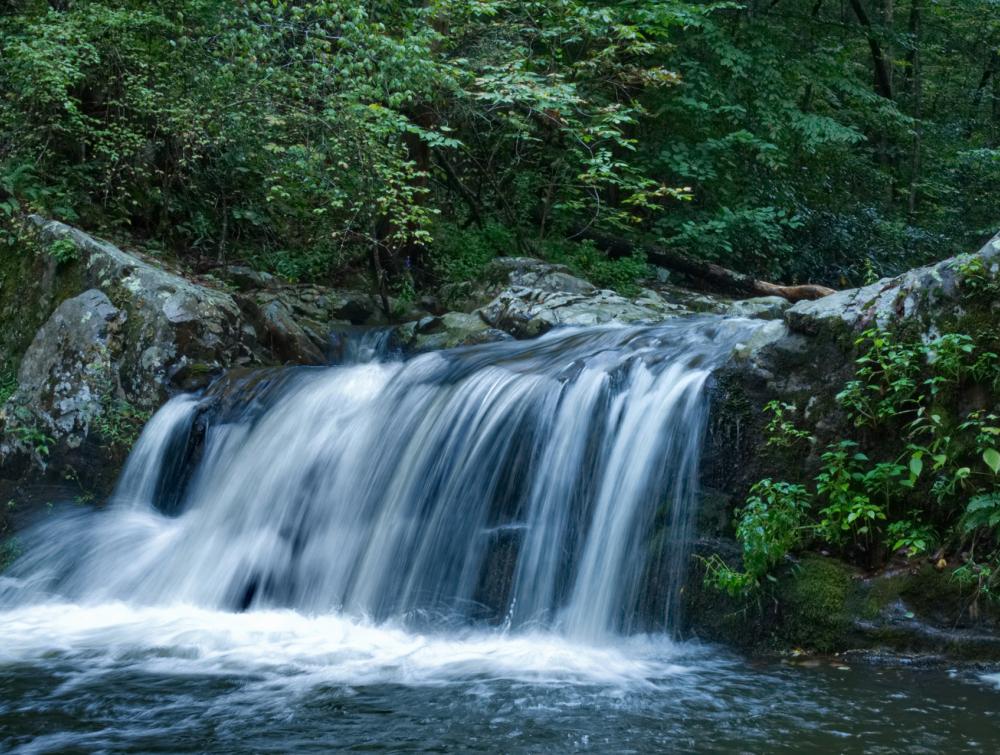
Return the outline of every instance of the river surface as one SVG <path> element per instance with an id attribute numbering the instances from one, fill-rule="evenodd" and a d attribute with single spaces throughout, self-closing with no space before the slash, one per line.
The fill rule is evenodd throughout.
<path id="1" fill-rule="evenodd" d="M 656 325 L 556 331 L 534 341 L 487 344 L 404 360 L 376 352 L 330 368 L 268 370 L 229 377 L 205 392 L 172 398 L 148 423 L 110 500 L 103 507 L 55 506 L 16 541 L 22 557 L 0 578 L 0 750 L 25 753 L 400 751 L 483 752 L 1000 752 L 1000 676 L 985 670 L 865 666 L 824 661 L 805 666 L 747 662 L 719 648 L 671 641 L 690 556 L 712 374 L 762 323 L 700 316 Z"/>
<path id="2" fill-rule="evenodd" d="M 48 604 L 0 613 L 0 751 L 20 753 L 179 752 L 248 753 L 330 752 L 339 750 L 449 752 L 935 752 L 1000 752 L 1000 675 L 972 669 L 921 669 L 811 660 L 816 666 L 747 661 L 715 647 L 673 643 L 661 637 L 636 636 L 607 645 L 574 643 L 546 633 L 452 631 L 426 634 L 328 616 L 311 618 L 289 611 L 217 612 L 179 606 L 139 609 L 122 604 L 86 605 Z"/>

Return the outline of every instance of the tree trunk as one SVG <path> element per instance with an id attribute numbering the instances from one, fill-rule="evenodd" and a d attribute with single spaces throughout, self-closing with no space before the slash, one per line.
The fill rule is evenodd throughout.
<path id="1" fill-rule="evenodd" d="M 908 72 L 916 124 L 911 162 L 910 178 L 907 207 L 908 213 L 912 219 L 916 208 L 921 167 L 923 100 L 920 44 L 921 22 L 921 0 L 911 0 L 909 27 L 911 49 L 909 57 L 910 66 Z"/>
<path id="2" fill-rule="evenodd" d="M 850 0 L 851 7 L 860 24 L 864 27 L 872 59 L 874 72 L 874 85 L 876 93 L 889 100 L 893 99 L 893 91 L 891 61 L 887 59 L 866 11 L 860 0 Z"/>
<path id="3" fill-rule="evenodd" d="M 675 250 L 652 244 L 638 245 L 630 241 L 591 230 L 585 230 L 576 234 L 576 238 L 583 238 L 591 241 L 609 256 L 613 258 L 629 256 L 639 249 L 645 254 L 647 260 L 655 265 L 679 272 L 703 281 L 713 288 L 723 293 L 746 296 L 778 296 L 793 302 L 818 299 L 832 294 L 836 291 L 824 286 L 812 284 L 786 286 L 760 280 L 715 264 L 693 259 Z"/>

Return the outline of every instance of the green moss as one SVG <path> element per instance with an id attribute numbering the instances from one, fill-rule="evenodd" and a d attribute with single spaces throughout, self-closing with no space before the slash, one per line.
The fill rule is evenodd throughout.
<path id="1" fill-rule="evenodd" d="M 776 629 L 777 638 L 782 644 L 820 652 L 833 652 L 847 647 L 857 604 L 856 585 L 851 568 L 836 559 L 813 555 L 802 557 L 798 565 L 780 577 L 775 589 L 775 596 L 778 601 L 780 616 Z"/>
<path id="2" fill-rule="evenodd" d="M 874 621 L 880 617 L 890 605 L 898 600 L 908 578 L 907 574 L 896 574 L 888 576 L 884 575 L 871 580 L 864 585 L 860 611 L 859 615 L 865 620 Z"/>
<path id="3" fill-rule="evenodd" d="M 55 269 L 58 262 L 49 255 L 35 228 L 16 220 L 8 220 L 3 223 L 0 245 L 0 320 L 5 325 L 0 330 L 0 362 L 14 371 L 38 330 L 60 303 L 84 290 L 82 262 L 68 259 L 59 265 L 58 276 Z"/>
<path id="4" fill-rule="evenodd" d="M 954 626 L 967 622 L 983 611 L 994 616 L 998 613 L 997 607 L 986 601 L 981 601 L 974 607 L 975 597 L 971 589 L 955 579 L 950 569 L 938 570 L 926 563 L 918 572 L 906 576 L 900 586 L 900 596 L 911 610 L 924 619 L 938 623 Z"/>

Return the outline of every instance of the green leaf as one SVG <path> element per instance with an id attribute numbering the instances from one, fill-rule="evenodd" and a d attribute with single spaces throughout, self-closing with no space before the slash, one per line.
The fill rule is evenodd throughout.
<path id="1" fill-rule="evenodd" d="M 910 473 L 915 477 L 919 477 L 922 471 L 923 465 L 921 457 L 916 455 L 911 458 L 909 465 Z"/>
<path id="2" fill-rule="evenodd" d="M 982 457 L 984 461 L 994 474 L 1000 474 L 1000 451 L 994 448 L 988 448 L 983 453 Z"/>

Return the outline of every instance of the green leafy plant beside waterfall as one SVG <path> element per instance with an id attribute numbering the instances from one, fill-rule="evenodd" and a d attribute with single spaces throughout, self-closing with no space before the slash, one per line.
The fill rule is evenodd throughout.
<path id="1" fill-rule="evenodd" d="M 1000 389 L 1000 363 L 995 336 L 947 333 L 927 341 L 905 338 L 877 327 L 862 334 L 855 344 L 861 352 L 854 377 L 835 398 L 850 426 L 850 437 L 837 439 L 818 452 L 819 469 L 810 479 L 794 483 L 765 479 L 753 486 L 745 506 L 736 511 L 735 534 L 742 547 L 742 569 L 735 568 L 716 556 L 706 561 L 706 583 L 730 594 L 746 596 L 757 590 L 792 551 L 820 545 L 867 567 L 876 567 L 894 555 L 913 557 L 940 549 L 941 555 L 956 554 L 962 564 L 955 572 L 956 579 L 975 588 L 975 597 L 995 597 L 1000 591 L 1000 416 L 986 398 Z M 795 423 L 796 406 L 773 401 L 769 406 L 768 447 L 779 451 L 814 443 L 814 437 Z M 977 397 L 982 405 L 969 408 L 970 397 Z"/>
<path id="2" fill-rule="evenodd" d="M 706 560 L 707 579 L 714 585 L 734 597 L 747 593 L 760 586 L 760 580 L 766 577 L 785 557 L 787 553 L 801 542 L 804 528 L 808 528 L 807 517 L 813 498 L 804 486 L 764 479 L 754 485 L 744 507 L 736 511 L 736 535 L 742 546 L 743 570 L 730 568 L 717 554 Z"/>
<path id="3" fill-rule="evenodd" d="M 108 446 L 119 451 L 125 456 L 137 440 L 145 424 L 151 416 L 150 412 L 136 407 L 125 399 L 119 398 L 109 398 L 102 402 L 102 411 L 94 420 L 94 427 Z"/>

